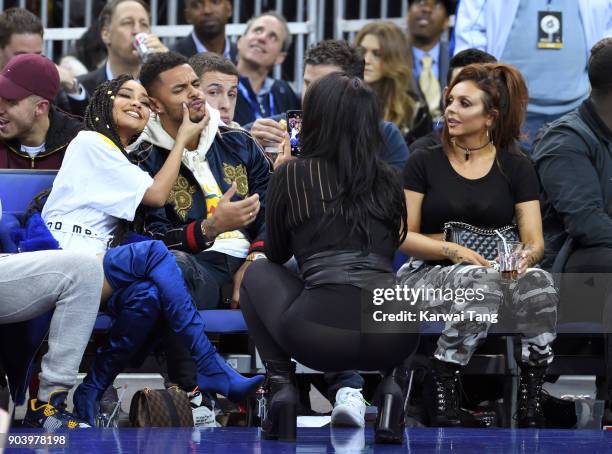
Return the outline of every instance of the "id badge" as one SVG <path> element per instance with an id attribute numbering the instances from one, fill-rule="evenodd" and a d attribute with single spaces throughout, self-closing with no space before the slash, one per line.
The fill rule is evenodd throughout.
<path id="1" fill-rule="evenodd" d="M 558 11 L 538 11 L 538 35 L 537 48 L 542 49 L 563 49 L 563 39 L 562 12 Z"/>

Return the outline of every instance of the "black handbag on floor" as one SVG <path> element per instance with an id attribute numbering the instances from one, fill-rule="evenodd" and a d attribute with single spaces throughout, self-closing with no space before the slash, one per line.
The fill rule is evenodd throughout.
<path id="1" fill-rule="evenodd" d="M 518 229 L 516 225 L 508 225 L 497 229 L 483 228 L 477 227 L 467 223 L 453 221 L 444 223 L 444 231 L 443 240 L 455 243 L 468 248 L 476 252 L 488 260 L 493 260 L 498 256 L 497 247 L 497 243 L 500 239 L 499 235 L 496 233 L 496 229 L 507 241 L 520 241 Z"/>

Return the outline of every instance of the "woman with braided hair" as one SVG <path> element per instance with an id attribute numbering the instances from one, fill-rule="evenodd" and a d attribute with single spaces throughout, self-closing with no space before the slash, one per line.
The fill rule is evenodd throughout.
<path id="1" fill-rule="evenodd" d="M 126 149 L 144 129 L 150 116 L 149 98 L 143 86 L 129 76 L 123 75 L 99 85 L 91 98 L 85 117 L 87 130 L 80 132 L 67 148 L 66 155 L 42 213 L 43 218 L 63 249 L 89 251 L 102 257 L 105 277 L 102 298 L 105 310 L 115 318 L 109 337 L 108 344 L 98 350 L 95 363 L 74 395 L 75 413 L 93 426 L 102 393 L 113 383 L 116 376 L 142 349 L 161 317 L 176 332 L 190 350 L 198 369 L 198 386 L 205 391 L 221 393 L 234 400 L 242 398 L 258 386 L 263 377 L 245 378 L 229 367 L 218 354 L 204 333 L 204 322 L 195 308 L 173 256 L 161 241 L 144 241 L 113 247 L 118 243 L 117 232 L 122 223 L 133 221 L 138 205 L 160 207 L 164 205 L 176 180 L 185 146 L 202 132 L 208 121 L 208 113 L 197 123 L 191 122 L 187 107 L 183 105 L 183 121 L 178 131 L 175 146 L 169 153 L 163 166 L 154 178 L 131 162 Z"/>

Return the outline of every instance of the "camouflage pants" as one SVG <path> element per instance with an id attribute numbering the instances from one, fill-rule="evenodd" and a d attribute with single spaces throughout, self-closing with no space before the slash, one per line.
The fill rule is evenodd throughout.
<path id="1" fill-rule="evenodd" d="M 507 305 L 504 312 L 510 314 L 516 323 L 513 330 L 521 335 L 521 350 L 516 352 L 519 363 L 537 366 L 551 364 L 553 357 L 551 345 L 556 336 L 556 327 L 558 295 L 551 275 L 542 269 L 531 268 L 517 281 L 508 285 L 501 282 L 499 272 L 491 268 L 465 264 L 447 266 L 417 265 L 413 263 L 406 263 L 398 272 L 398 280 L 400 285 L 415 289 L 432 290 L 424 294 L 431 296 L 417 300 L 418 310 L 441 314 L 471 314 L 460 319 L 447 320 L 443 331 L 438 341 L 435 356 L 438 360 L 466 365 L 479 345 L 483 343 L 491 326 L 492 314 L 497 318 L 502 304 Z M 480 298 L 456 298 L 452 300 L 436 297 L 435 289 L 455 292 L 459 289 L 471 289 Z"/>

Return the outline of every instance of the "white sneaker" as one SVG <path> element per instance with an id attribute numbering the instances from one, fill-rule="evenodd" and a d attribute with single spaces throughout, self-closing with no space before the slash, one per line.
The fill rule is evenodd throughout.
<path id="1" fill-rule="evenodd" d="M 365 430 L 363 427 L 359 428 L 340 428 L 332 426 L 330 429 L 331 435 L 331 443 L 335 454 L 351 454 L 364 452 L 365 446 Z"/>
<path id="2" fill-rule="evenodd" d="M 336 401 L 331 416 L 331 424 L 336 426 L 365 427 L 365 420 L 366 402 L 361 392 L 361 389 L 357 389 L 348 387 L 343 387 L 338 390 L 336 396 Z"/>
<path id="3" fill-rule="evenodd" d="M 191 407 L 193 415 L 194 427 L 218 427 L 221 426 L 217 423 L 214 408 L 210 409 L 203 402 L 202 394 L 197 389 L 190 393 L 189 394 Z"/>

